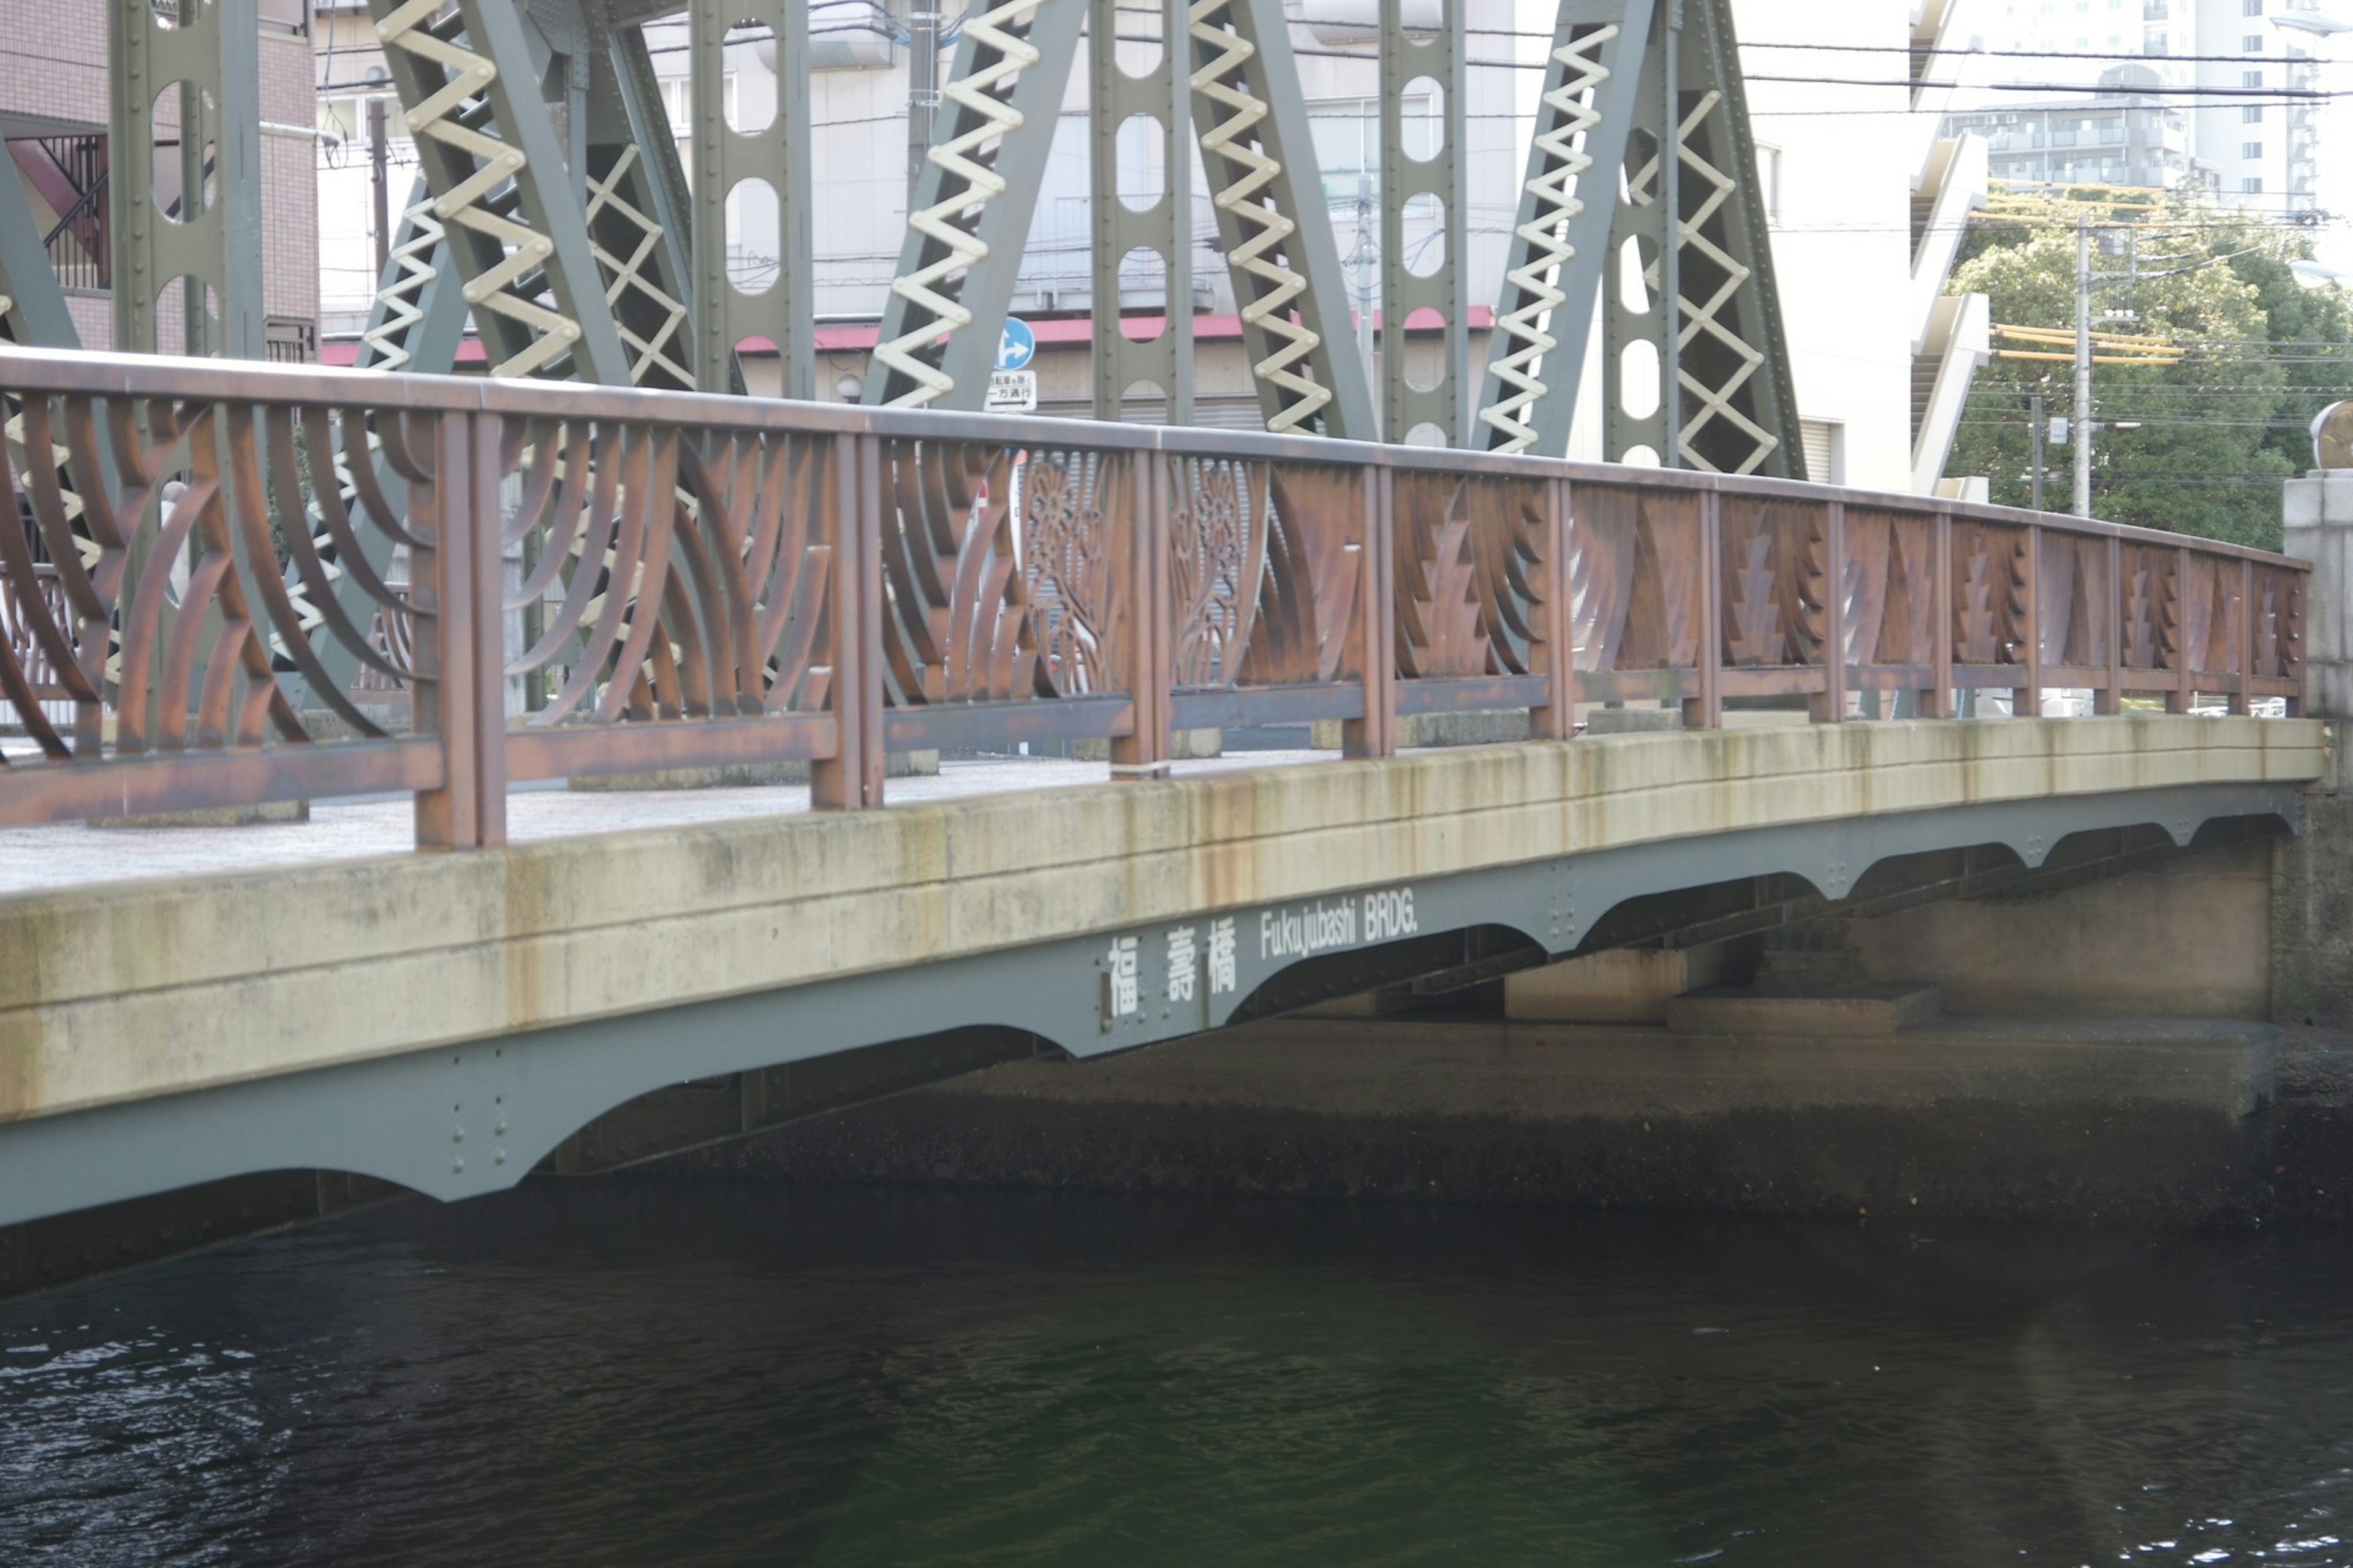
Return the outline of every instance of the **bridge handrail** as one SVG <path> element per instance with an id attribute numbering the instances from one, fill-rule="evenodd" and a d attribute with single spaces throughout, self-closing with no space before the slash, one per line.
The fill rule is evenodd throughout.
<path id="1" fill-rule="evenodd" d="M 1680 702 L 1688 725 L 1720 724 L 1726 700 L 1800 698 L 1821 722 L 1914 692 L 1922 716 L 1949 716 L 1968 691 L 2005 691 L 2026 712 L 2051 689 L 2090 689 L 2100 713 L 2143 695 L 2186 711 L 2200 695 L 2301 704 L 2306 563 L 2232 544 L 2031 511 L 1786 481 L 1267 435 L 265 364 L 0 349 L 5 483 L 29 529 L 0 528 L 0 700 L 37 747 L 0 765 L 0 825 L 397 790 L 416 793 L 422 845 L 501 843 L 510 781 L 806 760 L 818 805 L 879 804 L 887 752 L 1083 738 L 1108 741 L 1117 778 L 1164 772 L 1177 730 L 1326 720 L 1350 755 L 1388 755 L 1414 714 L 1525 709 L 1538 738 L 1569 738 L 1579 702 Z"/>

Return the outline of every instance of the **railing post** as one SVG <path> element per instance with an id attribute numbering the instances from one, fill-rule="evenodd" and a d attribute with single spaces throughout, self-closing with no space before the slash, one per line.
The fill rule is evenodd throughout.
<path id="1" fill-rule="evenodd" d="M 491 522 L 485 527 L 476 513 L 482 501 L 475 444 L 475 418 L 456 410 L 444 410 L 434 418 L 430 551 L 412 551 L 412 592 L 430 596 L 420 603 L 414 643 L 419 675 L 412 687 L 413 723 L 418 731 L 435 733 L 443 756 L 443 787 L 418 793 L 415 802 L 416 841 L 419 848 L 470 849 L 485 843 L 481 665 L 499 661 L 481 647 L 479 532 L 496 538 L 496 479 L 489 484 Z M 496 460 L 494 428 L 491 444 L 492 467 Z"/>
<path id="2" fill-rule="evenodd" d="M 2013 717 L 2042 717 L 2042 671 L 2045 660 L 2040 596 L 2041 566 L 2045 534 L 2040 524 L 2029 524 L 2026 532 L 2021 592 L 2022 603 L 2019 663 L 2022 670 L 2022 681 L 2011 690 Z"/>
<path id="3" fill-rule="evenodd" d="M 1546 676 L 1547 702 L 1531 713 L 1533 737 L 1565 741 L 1574 735 L 1577 696 L 1570 532 L 1574 515 L 1574 489 L 1570 480 L 1546 480 L 1545 594 L 1546 605 Z"/>
<path id="4" fill-rule="evenodd" d="M 475 769 L 478 822 L 477 847 L 498 847 L 507 843 L 507 778 L 505 692 L 505 646 L 501 423 L 500 416 L 480 411 L 466 420 L 471 434 L 471 463 L 469 477 L 468 531 L 470 542 L 474 664 L 473 698 Z"/>
<path id="5" fill-rule="evenodd" d="M 2176 548 L 2169 594 L 2175 638 L 2172 658 L 2176 685 L 2166 695 L 2166 711 L 2178 714 L 2189 712 L 2194 705 L 2193 669 L 2189 649 L 2188 623 L 2191 555 L 2187 545 Z"/>
<path id="6" fill-rule="evenodd" d="M 1841 500 L 1826 502 L 1824 641 L 1825 689 L 1810 704 L 1814 721 L 1842 722 L 1846 717 L 1848 669 L 1845 581 L 1846 575 L 1845 504 Z"/>
<path id="7" fill-rule="evenodd" d="M 2242 715 L 2252 713 L 2252 684 L 2254 670 L 2255 617 L 2253 562 L 2242 558 L 2238 571 L 2238 634 L 2233 653 L 2237 682 L 2230 704 L 2230 713 Z"/>
<path id="8" fill-rule="evenodd" d="M 1950 718 L 1956 706 L 1953 681 L 1955 614 L 1954 582 L 1952 568 L 1952 517 L 1949 509 L 1939 508 L 1935 514 L 1932 599 L 1936 610 L 1933 627 L 1932 687 L 1920 702 L 1921 716 L 1930 718 Z"/>
<path id="9" fill-rule="evenodd" d="M 1124 569 L 1128 581 L 1124 597 L 1126 667 L 1122 674 L 1134 702 L 1134 732 L 1111 742 L 1112 775 L 1114 780 L 1166 776 L 1172 747 L 1173 681 L 1167 563 L 1168 462 L 1157 448 L 1133 454 L 1131 492 L 1132 524 L 1127 531 Z"/>
<path id="10" fill-rule="evenodd" d="M 836 754 L 812 763 L 811 801 L 815 808 L 839 809 L 881 805 L 884 774 L 881 650 L 882 604 L 880 553 L 881 451 L 878 437 L 843 434 L 834 439 L 836 508 L 831 606 L 835 642 L 831 700 L 836 724 Z"/>
<path id="11" fill-rule="evenodd" d="M 1375 457 L 1360 469 L 1363 513 L 1363 563 L 1359 573 L 1360 607 L 1356 621 L 1357 653 L 1365 701 L 1364 718 L 1342 722 L 1344 755 L 1353 758 L 1391 756 L 1396 751 L 1395 677 L 1397 661 L 1396 647 L 1393 475 L 1385 457 Z"/>
<path id="12" fill-rule="evenodd" d="M 1698 693 L 1682 704 L 1684 727 L 1712 729 L 1722 727 L 1721 674 L 1724 638 L 1721 543 L 1722 505 L 1720 493 L 1711 486 L 1700 498 L 1699 632 L 1696 676 Z"/>
<path id="13" fill-rule="evenodd" d="M 2105 686 L 2094 693 L 2094 714 L 2114 715 L 2120 713 L 2123 681 L 2121 657 L 2121 632 L 2127 597 L 2124 582 L 2120 539 L 2111 536 L 2106 542 L 2108 604 L 2102 653 L 2105 672 Z"/>

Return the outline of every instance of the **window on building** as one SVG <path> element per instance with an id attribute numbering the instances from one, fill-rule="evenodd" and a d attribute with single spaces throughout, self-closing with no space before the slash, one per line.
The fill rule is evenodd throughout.
<path id="1" fill-rule="evenodd" d="M 2263 47 L 2263 39 L 2260 34 L 2242 36 L 2242 53 L 2261 53 Z"/>
<path id="2" fill-rule="evenodd" d="M 2103 144 L 2121 144 L 2126 140 L 2126 131 L 2123 120 L 2119 117 L 2113 117 L 2100 121 L 2099 139 Z"/>
<path id="3" fill-rule="evenodd" d="M 2260 69 L 2243 71 L 2242 76 L 2242 86 L 2253 88 L 2261 88 L 2263 84 L 2263 73 Z"/>
<path id="4" fill-rule="evenodd" d="M 691 78 L 686 76 L 667 76 L 659 79 L 665 112 L 691 178 L 693 161 L 691 143 L 693 132 L 693 111 Z M 723 75 L 723 115 L 730 126 L 738 121 L 738 74 L 731 69 Z"/>
<path id="5" fill-rule="evenodd" d="M 2242 15 L 2250 16 L 2261 16 L 2263 13 L 2263 0 L 2242 0 Z"/>
<path id="6" fill-rule="evenodd" d="M 1778 222 L 1781 216 L 1781 202 L 1783 149 L 1760 141 L 1755 143 L 1758 184 L 1765 200 L 1768 220 Z M 2002 137 L 1995 144 L 2006 144 L 2007 137 Z"/>
<path id="7" fill-rule="evenodd" d="M 2263 143 L 2259 141 L 2242 142 L 2242 156 L 2247 159 L 2261 159 L 2263 154 Z"/>
<path id="8" fill-rule="evenodd" d="M 2258 176 L 2250 176 L 2242 180 L 2242 194 L 2262 194 L 2263 188 L 2263 180 Z"/>
<path id="9" fill-rule="evenodd" d="M 1380 167 L 1380 102 L 1375 99 L 1335 99 L 1313 100 L 1308 105 L 1309 123 L 1328 196 L 1354 196 L 1360 171 L 1377 174 Z M 1409 158 L 1426 159 L 1435 155 L 1443 135 L 1437 100 L 1419 94 L 1401 100 L 1403 150 Z"/>
<path id="10" fill-rule="evenodd" d="M 2250 124 L 2263 123 L 2264 117 L 2263 108 L 2260 105 L 2249 105 L 2242 108 L 2242 122 Z"/>
<path id="11" fill-rule="evenodd" d="M 364 149 L 368 133 L 368 106 L 372 94 L 321 96 L 319 106 L 322 130 L 340 139 L 345 147 Z M 387 139 L 391 142 L 406 142 L 409 135 L 401 102 L 387 84 L 382 95 L 387 106 Z"/>

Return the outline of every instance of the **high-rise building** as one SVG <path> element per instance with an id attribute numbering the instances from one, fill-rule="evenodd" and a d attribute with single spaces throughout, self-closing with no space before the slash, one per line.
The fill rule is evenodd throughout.
<path id="1" fill-rule="evenodd" d="M 1980 0 L 1975 23 L 1989 53 L 1981 81 L 2006 85 L 1972 92 L 1966 122 L 1992 135 L 1996 177 L 2140 184 L 2204 184 L 2228 204 L 2279 214 L 2315 212 L 2319 100 L 2298 96 L 2316 90 L 2330 37 L 2351 29 L 2322 10 L 2322 0 Z M 2186 132 L 2185 159 L 2126 156 L 2137 117 L 2146 143 L 2158 140 L 2147 132 L 2170 113 Z M 2038 150 L 2022 144 L 2040 121 L 2047 136 L 2090 133 L 2118 152 L 2110 157 L 2027 157 L 2029 152 L 2058 153 L 2056 142 Z M 2102 74 L 2135 56 L 2155 75 L 2092 90 Z M 2003 149 L 1986 115 L 2006 110 L 2017 118 L 2012 148 Z M 2048 85 L 2052 96 L 2021 102 L 2020 84 Z"/>

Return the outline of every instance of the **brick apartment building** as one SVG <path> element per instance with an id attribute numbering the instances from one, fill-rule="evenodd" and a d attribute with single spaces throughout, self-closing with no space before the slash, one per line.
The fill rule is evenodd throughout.
<path id="1" fill-rule="evenodd" d="M 6 166 L 22 181 L 85 348 L 115 347 L 111 293 L 111 225 L 104 181 L 119 153 L 110 146 L 107 0 L 0 0 L 0 135 L 6 142 Z M 313 68 L 307 10 L 300 0 L 261 0 L 260 39 L 263 297 L 271 358 L 311 358 L 315 354 L 319 269 Z M 175 164 L 176 147 L 140 152 Z M 164 343 L 179 341 L 166 305 Z"/>

